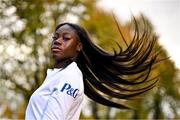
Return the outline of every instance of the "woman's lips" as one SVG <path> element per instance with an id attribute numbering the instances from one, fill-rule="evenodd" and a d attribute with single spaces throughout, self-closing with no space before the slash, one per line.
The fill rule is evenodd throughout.
<path id="1" fill-rule="evenodd" d="M 53 52 L 61 52 L 62 50 L 60 48 L 56 47 L 52 47 L 51 50 Z"/>
<path id="2" fill-rule="evenodd" d="M 60 52 L 61 50 L 56 48 L 52 48 L 52 52 Z"/>

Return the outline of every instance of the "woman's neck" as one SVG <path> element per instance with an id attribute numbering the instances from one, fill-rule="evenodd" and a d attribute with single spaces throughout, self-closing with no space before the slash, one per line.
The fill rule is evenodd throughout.
<path id="1" fill-rule="evenodd" d="M 64 68 L 70 64 L 72 62 L 74 62 L 72 60 L 68 59 L 61 61 L 55 61 L 54 68 Z"/>

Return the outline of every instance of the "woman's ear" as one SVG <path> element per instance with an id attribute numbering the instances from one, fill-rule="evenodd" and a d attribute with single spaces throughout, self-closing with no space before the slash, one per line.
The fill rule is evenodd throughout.
<path id="1" fill-rule="evenodd" d="M 77 52 L 80 52 L 82 50 L 82 46 L 83 47 L 81 42 L 79 42 L 77 46 L 77 50 L 76 48 Z"/>

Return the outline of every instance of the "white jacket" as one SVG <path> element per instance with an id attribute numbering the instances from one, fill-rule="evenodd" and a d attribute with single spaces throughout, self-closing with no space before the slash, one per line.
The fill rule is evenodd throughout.
<path id="1" fill-rule="evenodd" d="M 78 120 L 80 115 L 82 104 L 82 103 L 84 96 L 84 90 L 83 79 L 82 74 L 77 65 L 75 62 L 73 62 L 64 69 L 48 69 L 46 78 L 42 85 L 33 93 L 29 101 L 29 103 L 26 110 L 25 120 Z"/>

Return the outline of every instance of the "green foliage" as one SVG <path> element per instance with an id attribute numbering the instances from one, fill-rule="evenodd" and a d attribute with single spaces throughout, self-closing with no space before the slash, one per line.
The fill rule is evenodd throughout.
<path id="1" fill-rule="evenodd" d="M 125 50 L 126 45 L 120 36 L 114 20 L 111 13 L 96 7 L 96 0 L 21 0 L 0 0 L 0 18 L 1 16 L 0 25 L 1 28 L 0 33 L 0 55 L 1 53 L 0 62 L 0 92 L 1 90 L 0 99 L 0 108 L 5 108 L 4 114 L 0 116 L 0 117 L 13 118 L 24 118 L 24 111 L 30 96 L 41 84 L 45 77 L 47 68 L 52 66 L 51 58 L 49 52 L 51 37 L 55 27 L 58 23 L 64 21 L 68 14 L 74 15 L 78 18 L 78 22 L 84 26 L 89 31 L 94 42 L 106 51 L 113 52 L 112 46 L 118 51 L 115 41 L 119 43 Z M 164 119 L 179 118 L 178 110 L 180 107 L 180 95 L 179 91 L 180 79 L 178 76 L 180 72 L 176 69 L 173 62 L 169 59 L 168 60 L 158 63 L 154 68 L 153 76 L 160 74 L 159 80 L 159 85 L 153 90 L 142 96 L 143 99 L 132 100 L 132 105 L 135 106 L 136 110 L 123 111 L 118 109 L 110 108 L 97 104 L 92 103 L 90 109 L 97 108 L 97 112 L 88 117 L 82 114 L 81 115 L 81 119 L 93 118 L 93 116 L 105 119 L 147 119 L 152 118 L 156 119 L 159 118 Z M 132 35 L 132 28 L 134 27 L 132 22 L 127 23 L 126 25 L 122 25 L 120 21 L 117 19 L 125 38 L 126 38 L 129 45 Z M 161 51 L 159 60 L 165 58 L 168 56 L 165 50 L 157 42 L 156 51 Z M 20 107 L 22 111 L 17 111 L 18 107 L 13 110 L 9 103 L 13 103 Z M 137 20 L 143 30 L 141 16 Z M 155 34 L 150 20 L 148 24 L 151 26 L 151 31 Z M 16 97 L 18 102 L 11 102 Z M 111 116 L 112 111 L 115 115 Z"/>
<path id="2" fill-rule="evenodd" d="M 126 119 L 147 119 L 152 118 L 156 119 L 173 118 L 179 118 L 177 111 L 178 111 L 179 107 L 179 96 L 178 89 L 176 84 L 179 84 L 179 77 L 178 79 L 176 75 L 180 73 L 175 69 L 174 63 L 169 59 L 165 60 L 158 63 L 157 64 L 153 69 L 153 74 L 152 72 L 151 77 L 155 77 L 155 76 L 159 75 L 159 82 L 158 86 L 151 91 L 145 95 L 142 96 L 142 99 L 138 100 L 132 100 L 132 103 L 127 103 L 132 105 L 135 106 L 136 110 L 128 111 L 122 111 L 116 112 L 117 114 L 112 118 L 115 119 L 119 119 L 117 118 Z M 82 25 L 84 25 L 86 29 L 90 32 L 95 43 L 107 51 L 112 52 L 112 47 L 117 47 L 115 43 L 114 45 L 114 40 L 120 43 L 120 45 L 124 48 L 126 48 L 126 46 L 122 40 L 120 36 L 112 16 L 112 14 L 104 10 L 100 9 L 95 6 L 91 6 L 91 4 L 89 4 L 87 13 L 86 17 L 80 21 Z M 132 21 L 128 23 L 124 26 L 120 24 L 121 22 L 119 21 L 119 25 L 123 33 L 124 37 L 129 41 L 126 42 L 130 43 L 130 39 L 131 39 L 133 35 L 132 33 L 134 26 L 134 22 Z M 163 59 L 168 57 L 166 51 L 159 44 L 157 40 L 157 44 L 154 48 L 157 53 L 160 52 L 159 55 L 159 60 Z M 140 31 L 144 32 L 143 31 L 143 21 L 142 17 L 136 17 L 138 25 L 139 23 Z M 149 20 L 144 16 L 144 18 L 148 21 L 147 23 L 150 27 L 150 31 L 157 36 L 154 30 L 153 26 Z M 165 108 L 167 104 L 171 107 Z M 172 113 L 167 113 L 169 109 Z M 168 110 L 163 110 L 167 108 Z"/>
<path id="3" fill-rule="evenodd" d="M 88 6 L 87 12 L 84 19 L 81 19 L 80 23 L 86 28 L 91 35 L 95 43 L 105 50 L 111 52 L 113 52 L 113 49 L 111 48 L 115 48 L 118 52 L 118 47 L 116 43 L 120 43 L 120 44 L 122 48 L 126 48 L 125 44 L 121 37 L 120 36 L 119 32 L 114 19 L 113 18 L 113 14 L 106 12 L 100 9 L 95 6 Z M 119 22 L 119 26 L 122 28 L 122 32 L 125 34 L 129 32 L 125 32 L 129 29 L 128 28 L 124 28 Z M 127 36 L 129 37 L 128 34 Z"/>
<path id="4" fill-rule="evenodd" d="M 1 18 L 0 22 L 1 26 L 1 30 L 8 30 L 8 32 L 0 32 L 0 44 L 3 49 L 1 56 L 1 60 L 0 65 L 1 63 L 0 84 L 5 87 L 0 89 L 6 91 L 6 88 L 10 90 L 15 91 L 15 95 L 10 99 L 14 99 L 15 96 L 19 94 L 23 95 L 22 101 L 24 98 L 25 106 L 26 106 L 29 99 L 31 95 L 42 83 L 45 77 L 47 68 L 52 66 L 53 62 L 50 62 L 51 57 L 49 52 L 51 39 L 53 33 L 56 25 L 60 22 L 63 21 L 68 13 L 72 13 L 72 9 L 77 9 L 84 4 L 79 0 L 63 0 L 65 1 L 59 0 L 60 1 L 54 0 L 46 0 L 48 1 L 40 0 L 2 0 L 0 3 L 1 8 L 0 12 Z M 4 117 L 13 118 L 14 113 L 10 114 L 5 113 L 0 117 Z M 8 97 L 7 96 L 0 99 L 0 101 L 6 101 Z M 13 111 L 9 104 L 5 109 Z M 80 13 L 78 12 L 74 12 L 73 14 Z M 3 94 L 7 94 L 6 92 Z M 17 103 L 20 105 L 21 103 Z"/>

